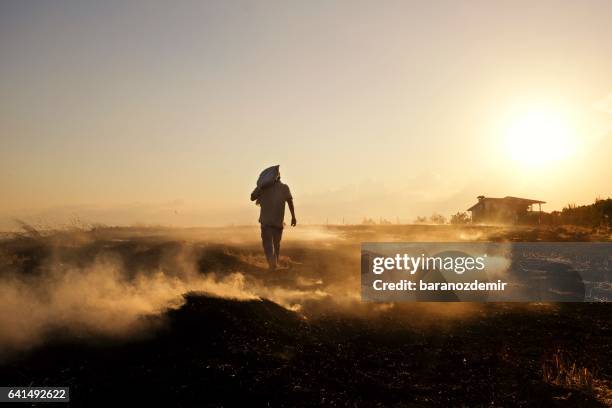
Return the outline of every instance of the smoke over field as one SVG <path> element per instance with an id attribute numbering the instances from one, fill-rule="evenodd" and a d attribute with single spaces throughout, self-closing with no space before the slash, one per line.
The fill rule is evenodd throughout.
<path id="1" fill-rule="evenodd" d="M 609 346 L 610 314 L 597 305 L 438 303 L 361 303 L 360 298 L 360 241 L 538 241 L 604 239 L 579 230 L 512 229 L 497 227 L 414 226 L 352 227 L 287 229 L 282 249 L 281 270 L 269 273 L 260 246 L 257 227 L 205 229 L 121 228 L 39 232 L 30 228 L 0 241 L 0 380 L 4 383 L 20 383 L 25 377 L 40 384 L 67 384 L 93 399 L 81 402 L 88 405 L 102 404 L 103 389 L 92 384 L 140 381 L 143 386 L 149 383 L 138 372 L 150 372 L 167 390 L 168 404 L 179 394 L 185 403 L 227 401 L 227 394 L 208 394 L 205 400 L 195 392 L 196 384 L 216 384 L 223 389 L 236 377 L 253 389 L 278 389 L 269 369 L 285 371 L 278 401 L 291 401 L 297 389 L 310 402 L 341 401 L 339 394 L 320 387 L 346 386 L 358 391 L 369 386 L 378 399 L 388 387 L 402 387 L 440 405 L 476 398 L 449 383 L 444 394 L 433 393 L 427 384 L 447 381 L 446 372 L 460 372 L 488 399 L 517 404 L 536 394 L 542 404 L 577 389 L 568 403 L 607 401 L 610 388 L 607 379 L 612 352 Z M 512 384 L 517 360 L 529 374 L 530 391 L 517 391 Z M 486 379 L 490 370 L 496 371 L 505 397 L 495 393 Z M 54 356 L 50 359 L 39 362 L 39 355 Z M 561 330 L 572 330 L 572 336 L 562 335 Z M 83 391 L 93 386 L 100 394 Z M 184 393 L 193 385 L 194 394 Z"/>
<path id="2" fill-rule="evenodd" d="M 46 334 L 60 330 L 66 334 L 83 335 L 100 334 L 118 336 L 137 334 L 160 322 L 147 318 L 162 313 L 167 309 L 180 307 L 186 292 L 203 292 L 215 296 L 240 300 L 266 298 L 288 309 L 308 314 L 333 310 L 345 313 L 370 313 L 393 306 L 364 306 L 359 303 L 359 240 L 375 238 L 385 240 L 411 239 L 426 240 L 480 237 L 490 232 L 421 227 L 399 229 L 345 228 L 305 228 L 287 233 L 283 246 L 283 262 L 287 268 L 272 275 L 266 271 L 266 263 L 259 247 L 257 228 L 173 229 L 105 229 L 39 232 L 24 224 L 25 233 L 16 235 L 0 242 L 0 346 L 4 351 L 44 343 Z M 466 305 L 429 305 L 425 310 L 452 315 L 474 308 Z M 423 307 L 412 305 L 412 311 Z"/>
<path id="3" fill-rule="evenodd" d="M 95 231 L 49 232 L 43 235 L 33 232 L 6 240 L 0 244 L 0 346 L 3 350 L 26 347 L 44 341 L 45 334 L 59 329 L 74 334 L 101 334 L 118 336 L 137 333 L 151 326 L 151 316 L 181 305 L 183 301 L 182 295 L 188 292 L 204 292 L 210 295 L 240 300 L 266 298 L 290 309 L 299 309 L 304 301 L 320 299 L 330 295 L 321 288 L 321 281 L 298 275 L 296 285 L 286 286 L 265 273 L 265 260 L 256 247 L 254 230 L 250 229 L 248 233 L 239 230 L 188 231 L 167 230 L 163 231 Z M 335 234 L 321 230 L 311 229 L 299 234 L 300 242 L 312 242 L 317 239 L 337 240 Z M 246 250 L 227 244 L 247 244 Z"/>

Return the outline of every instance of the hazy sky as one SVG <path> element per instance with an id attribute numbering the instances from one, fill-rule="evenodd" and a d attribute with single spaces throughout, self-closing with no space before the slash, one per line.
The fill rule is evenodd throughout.
<path id="1" fill-rule="evenodd" d="M 277 163 L 296 200 L 298 220 L 305 222 L 358 222 L 364 215 L 407 221 L 436 211 L 447 214 L 468 208 L 478 195 L 530 197 L 547 201 L 546 210 L 558 209 L 570 202 L 583 204 L 612 194 L 610 154 L 612 149 L 612 1 L 365 1 L 191 1 L 15 1 L 0 1 L 0 216 L 6 226 L 11 217 L 34 217 L 51 223 L 70 216 L 112 224 L 137 222 L 182 225 L 214 225 L 255 223 L 258 209 L 247 199 L 261 169 Z M 522 162 L 508 153 L 504 134 L 523 114 L 534 111 L 554 112 L 570 135 L 572 147 L 567 156 L 543 165 Z"/>

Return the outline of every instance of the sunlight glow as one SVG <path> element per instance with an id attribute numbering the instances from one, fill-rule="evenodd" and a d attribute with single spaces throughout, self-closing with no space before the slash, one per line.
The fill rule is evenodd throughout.
<path id="1" fill-rule="evenodd" d="M 523 166 L 538 167 L 549 165 L 567 158 L 575 148 L 575 135 L 565 116 L 559 112 L 544 110 L 533 110 L 522 114 L 512 120 L 506 130 L 505 139 L 505 145 L 508 153 L 512 159 Z"/>

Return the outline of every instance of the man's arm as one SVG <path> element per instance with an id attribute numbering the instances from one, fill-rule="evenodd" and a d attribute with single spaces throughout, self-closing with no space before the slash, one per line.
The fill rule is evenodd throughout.
<path id="1" fill-rule="evenodd" d="M 251 194 L 251 198 L 250 196 L 251 201 L 254 201 L 258 199 L 261 194 L 261 189 L 258 187 L 256 187 Z"/>
<path id="2" fill-rule="evenodd" d="M 291 226 L 295 226 L 297 225 L 297 221 L 296 219 L 294 205 L 292 197 L 291 199 L 290 197 L 287 201 L 288 206 L 291 213 L 292 218 L 291 222 Z"/>

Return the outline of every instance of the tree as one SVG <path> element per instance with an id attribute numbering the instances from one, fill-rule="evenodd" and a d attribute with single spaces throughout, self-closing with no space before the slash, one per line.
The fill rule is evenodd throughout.
<path id="1" fill-rule="evenodd" d="M 430 222 L 434 224 L 445 224 L 446 222 L 446 217 L 445 217 L 442 215 L 437 213 L 433 213 L 430 217 Z"/>
<path id="2" fill-rule="evenodd" d="M 374 225 L 377 223 L 371 218 L 364 217 L 362 221 L 362 224 L 365 225 Z"/>
<path id="3" fill-rule="evenodd" d="M 469 215 L 465 212 L 457 212 L 457 213 L 451 216 L 450 223 L 455 225 L 459 225 L 468 224 L 471 220 Z"/>
<path id="4" fill-rule="evenodd" d="M 415 220 L 414 219 L 414 224 L 423 224 L 427 223 L 427 217 L 423 216 L 417 216 Z"/>

